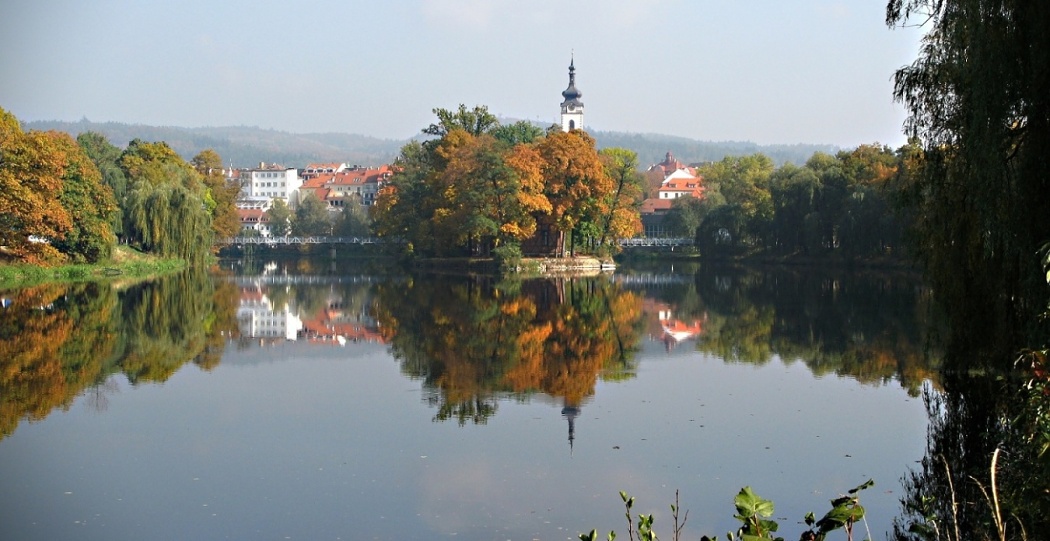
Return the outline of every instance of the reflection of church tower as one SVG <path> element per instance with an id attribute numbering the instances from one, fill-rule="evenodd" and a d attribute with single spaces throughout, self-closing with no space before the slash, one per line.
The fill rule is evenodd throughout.
<path id="1" fill-rule="evenodd" d="M 566 405 L 562 410 L 562 414 L 568 421 L 568 439 L 570 447 L 570 454 L 572 453 L 575 436 L 575 428 L 574 421 L 580 410 L 576 407 Z"/>
<path id="2" fill-rule="evenodd" d="M 571 59 L 569 69 L 569 84 L 566 90 L 562 92 L 564 100 L 561 104 L 561 120 L 562 130 L 566 132 L 575 129 L 583 129 L 583 113 L 584 105 L 580 100 L 582 93 L 575 86 L 575 76 L 574 59 Z"/>

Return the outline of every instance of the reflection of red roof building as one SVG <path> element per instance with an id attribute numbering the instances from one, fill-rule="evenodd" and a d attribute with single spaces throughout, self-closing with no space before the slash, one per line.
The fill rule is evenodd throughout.
<path id="1" fill-rule="evenodd" d="M 677 343 L 689 339 L 698 337 L 703 331 L 700 320 L 693 320 L 692 323 L 688 324 L 680 320 L 675 319 L 673 320 L 661 320 L 661 324 L 664 334 L 665 339 L 671 339 Z"/>
<path id="2" fill-rule="evenodd" d="M 643 304 L 643 309 L 652 316 L 649 326 L 649 335 L 652 340 L 657 337 L 664 343 L 667 350 L 671 350 L 680 343 L 687 340 L 695 340 L 703 334 L 703 324 L 706 320 L 706 313 L 703 318 L 684 321 L 674 318 L 672 308 L 669 304 L 647 299 Z"/>
<path id="3" fill-rule="evenodd" d="M 364 342 L 381 344 L 385 342 L 379 330 L 357 321 L 340 321 L 341 313 L 328 310 L 320 312 L 316 317 L 303 321 L 303 327 L 300 333 L 301 337 L 312 343 L 320 343 L 344 345 L 349 342 L 358 343 Z"/>

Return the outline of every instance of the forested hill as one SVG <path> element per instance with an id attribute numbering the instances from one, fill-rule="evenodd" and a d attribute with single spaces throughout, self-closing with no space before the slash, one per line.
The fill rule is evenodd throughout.
<path id="1" fill-rule="evenodd" d="M 23 123 L 25 130 L 55 130 L 67 132 L 74 136 L 86 131 L 93 131 L 105 135 L 113 145 L 124 148 L 130 140 L 137 139 L 153 142 L 164 141 L 188 161 L 203 149 L 211 149 L 218 153 L 225 166 L 232 165 L 239 168 L 255 166 L 261 162 L 276 163 L 291 167 L 303 167 L 309 163 L 344 162 L 353 165 L 377 165 L 391 162 L 405 142 L 344 133 L 299 134 L 247 126 L 188 128 L 108 122 L 101 123 L 82 120 L 78 122 L 40 121 Z"/>
<path id="2" fill-rule="evenodd" d="M 261 162 L 276 163 L 291 167 L 303 167 L 309 163 L 344 162 L 353 165 L 378 165 L 392 162 L 407 140 L 391 140 L 346 133 L 325 133 L 299 134 L 247 126 L 186 128 L 82 120 L 78 122 L 40 121 L 23 123 L 26 130 L 55 130 L 67 132 L 75 137 L 86 130 L 104 134 L 111 143 L 123 148 L 133 139 L 155 142 L 164 141 L 187 161 L 204 149 L 212 149 L 220 155 L 224 164 L 236 167 L 251 167 Z M 685 164 L 719 160 L 726 156 L 738 156 L 759 153 L 769 156 L 778 165 L 787 162 L 802 164 L 816 151 L 833 153 L 840 149 L 831 145 L 798 144 L 794 145 L 760 145 L 750 142 L 711 142 L 666 135 L 595 131 L 591 133 L 599 148 L 622 147 L 635 151 L 643 165 L 661 162 L 668 151 Z"/>
<path id="3" fill-rule="evenodd" d="M 688 164 L 718 161 L 727 156 L 742 156 L 760 153 L 770 157 L 778 166 L 788 162 L 801 166 L 817 151 L 833 154 L 839 151 L 839 147 L 823 144 L 762 145 L 746 141 L 702 141 L 669 135 L 595 131 L 589 133 L 594 136 L 599 148 L 614 147 L 627 148 L 637 152 L 641 164 L 651 164 L 663 161 L 667 152 L 671 152 L 677 160 Z"/>

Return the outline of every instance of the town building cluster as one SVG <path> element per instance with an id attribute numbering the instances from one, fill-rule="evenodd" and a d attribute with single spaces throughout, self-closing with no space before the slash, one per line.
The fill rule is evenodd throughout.
<path id="1" fill-rule="evenodd" d="M 325 203 L 332 213 L 338 213 L 351 205 L 372 206 L 382 185 L 394 174 L 392 166 L 365 167 L 343 163 L 312 163 L 302 169 L 290 168 L 275 164 L 260 163 L 257 168 L 230 170 L 227 174 L 241 185 L 241 193 L 237 203 L 243 233 L 268 237 L 272 235 L 267 211 L 279 199 L 293 211 L 305 197 L 310 195 Z M 703 179 L 694 167 L 686 165 L 676 159 L 668 151 L 664 161 L 648 168 L 646 178 L 651 196 L 643 201 L 640 210 L 646 237 L 662 237 L 668 234 L 663 227 L 663 218 L 677 198 L 690 197 L 700 199 L 704 197 Z M 568 87 L 562 92 L 561 113 L 561 128 L 565 131 L 583 128 L 583 111 L 582 92 L 576 87 L 574 59 L 570 62 Z"/>
<path id="2" fill-rule="evenodd" d="M 236 203 L 242 227 L 242 232 L 268 237 L 272 234 L 267 212 L 279 199 L 293 211 L 305 197 L 310 195 L 325 203 L 333 213 L 341 211 L 348 206 L 355 204 L 367 207 L 373 204 L 382 185 L 391 177 L 393 170 L 391 165 L 368 167 L 343 163 L 323 163 L 309 164 L 303 169 L 290 168 L 275 164 L 260 163 L 257 168 L 231 170 L 227 173 L 231 180 L 241 184 L 241 192 Z"/>

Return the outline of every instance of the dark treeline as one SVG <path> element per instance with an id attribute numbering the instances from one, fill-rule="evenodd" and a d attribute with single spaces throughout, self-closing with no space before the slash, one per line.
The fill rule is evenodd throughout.
<path id="1" fill-rule="evenodd" d="M 885 146 L 863 145 L 855 149 L 834 154 L 814 153 L 801 167 L 790 163 L 777 167 L 768 156 L 761 154 L 727 158 L 698 167 L 705 189 L 703 199 L 681 198 L 675 200 L 665 219 L 664 227 L 671 235 L 694 237 L 703 254 L 761 252 L 778 254 L 839 255 L 845 257 L 904 256 L 903 233 L 908 219 L 895 211 L 898 187 L 906 170 L 902 163 L 912 147 L 907 146 L 895 151 Z"/>

